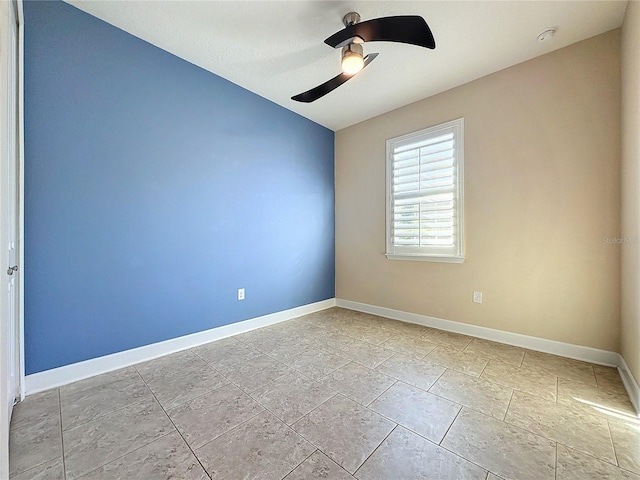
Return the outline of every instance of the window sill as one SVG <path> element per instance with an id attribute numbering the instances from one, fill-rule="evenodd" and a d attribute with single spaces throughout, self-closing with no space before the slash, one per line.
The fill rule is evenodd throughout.
<path id="1" fill-rule="evenodd" d="M 401 254 L 385 254 L 386 258 L 392 260 L 397 260 L 420 261 L 434 262 L 447 263 L 463 263 L 466 257 L 462 256 L 436 256 Z"/>

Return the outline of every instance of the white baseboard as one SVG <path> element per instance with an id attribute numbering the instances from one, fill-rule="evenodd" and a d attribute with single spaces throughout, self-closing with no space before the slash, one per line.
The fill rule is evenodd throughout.
<path id="1" fill-rule="evenodd" d="M 636 410 L 636 412 L 640 412 L 640 387 L 637 382 L 630 370 L 623 356 L 619 354 L 619 359 L 618 370 L 628 394 L 631 401 Z"/>
<path id="2" fill-rule="evenodd" d="M 473 325 L 417 314 L 340 299 L 336 299 L 337 306 L 394 319 L 481 338 L 501 343 L 522 347 L 528 349 L 608 366 L 619 366 L 619 354 L 614 352 L 530 336 Z"/>
<path id="3" fill-rule="evenodd" d="M 32 394 L 112 371 L 172 353 L 270 325 L 271 325 L 336 306 L 334 298 L 262 316 L 196 333 L 112 354 L 25 376 L 25 385 L 26 395 Z"/>

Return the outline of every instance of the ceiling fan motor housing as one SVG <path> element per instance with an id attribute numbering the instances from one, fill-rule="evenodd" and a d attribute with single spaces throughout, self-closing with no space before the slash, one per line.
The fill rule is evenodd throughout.
<path id="1" fill-rule="evenodd" d="M 363 56 L 363 48 L 361 44 L 352 43 L 342 48 L 342 59 L 346 56 L 355 54 L 356 55 Z"/>
<path id="2" fill-rule="evenodd" d="M 346 27 L 360 22 L 361 18 L 361 16 L 356 12 L 348 12 L 343 18 L 343 23 Z"/>

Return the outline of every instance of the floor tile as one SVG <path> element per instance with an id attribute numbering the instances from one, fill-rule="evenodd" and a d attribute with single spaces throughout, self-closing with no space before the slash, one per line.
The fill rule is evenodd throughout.
<path id="1" fill-rule="evenodd" d="M 208 476 L 196 458 L 176 431 L 164 436 L 112 462 L 105 465 L 83 477 L 82 480 L 126 479 L 131 480 L 160 480 L 169 479 L 192 480 L 209 480 Z"/>
<path id="2" fill-rule="evenodd" d="M 62 447 L 62 439 L 60 419 L 59 415 L 50 417 L 37 423 L 32 423 L 21 428 L 12 429 L 10 432 L 9 447 L 9 457 L 10 475 L 17 474 L 33 468 L 51 460 L 60 458 L 63 454 Z"/>
<path id="3" fill-rule="evenodd" d="M 350 362 L 347 358 L 336 354 L 321 350 L 311 349 L 292 358 L 287 364 L 292 368 L 314 379 L 319 379 Z"/>
<path id="4" fill-rule="evenodd" d="M 443 397 L 457 403 L 502 420 L 507 410 L 513 390 L 506 387 L 451 370 L 447 370 L 429 390 L 433 394 Z"/>
<path id="5" fill-rule="evenodd" d="M 166 410 L 186 402 L 222 385 L 230 382 L 208 364 L 198 358 L 185 368 L 175 372 L 169 373 L 161 373 L 155 372 L 143 375 L 145 381 L 159 402 Z"/>
<path id="6" fill-rule="evenodd" d="M 625 471 L 609 463 L 603 462 L 591 456 L 584 454 L 560 444 L 557 445 L 557 467 L 556 480 L 628 480 L 633 479 L 640 480 L 640 476 Z"/>
<path id="7" fill-rule="evenodd" d="M 628 421 L 612 420 L 608 421 L 615 451 L 619 466 L 640 475 L 640 420 L 636 419 L 633 421 Z"/>
<path id="8" fill-rule="evenodd" d="M 590 413 L 602 416 L 604 418 L 626 416 L 634 418 L 637 414 L 626 393 L 614 391 L 610 392 L 578 381 L 558 378 L 558 403 L 567 404 L 581 408 Z"/>
<path id="9" fill-rule="evenodd" d="M 11 480 L 64 480 L 64 466 L 62 457 L 44 463 L 34 468 L 12 477 Z"/>
<path id="10" fill-rule="evenodd" d="M 251 346 L 277 360 L 283 362 L 311 348 L 309 342 L 286 336 L 278 337 L 259 341 L 251 343 Z"/>
<path id="11" fill-rule="evenodd" d="M 222 370 L 223 375 L 229 380 L 241 388 L 246 392 L 249 393 L 286 374 L 292 371 L 289 367 L 263 354 L 253 359 L 249 362 L 239 364 L 231 368 Z"/>
<path id="12" fill-rule="evenodd" d="M 342 312 L 350 312 L 350 311 L 336 307 L 334 307 L 326 310 L 305 316 L 314 325 L 325 328 L 335 329 L 336 326 L 341 326 L 344 322 L 343 316 L 348 319 L 348 314 Z"/>
<path id="13" fill-rule="evenodd" d="M 232 480 L 241 479 L 280 480 L 314 452 L 315 447 L 268 412 L 263 412 L 254 418 L 198 449 L 194 451 L 213 480 L 226 479 Z"/>
<path id="14" fill-rule="evenodd" d="M 428 354 L 436 347 L 436 344 L 417 337 L 408 336 L 403 334 L 404 335 L 394 335 L 387 341 L 381 344 L 382 347 L 390 350 L 396 353 L 407 355 L 420 359 L 424 358 Z"/>
<path id="15" fill-rule="evenodd" d="M 214 342 L 208 343 L 192 349 L 193 352 L 216 369 L 223 370 L 231 368 L 251 361 L 263 355 L 259 351 L 247 344 L 230 339 L 224 339 Z"/>
<path id="16" fill-rule="evenodd" d="M 393 335 L 393 333 L 384 330 L 367 324 L 361 324 L 348 327 L 341 332 L 358 340 L 377 345 L 379 345 L 390 339 Z"/>
<path id="17" fill-rule="evenodd" d="M 241 342 L 250 344 L 252 347 L 254 343 L 266 342 L 279 339 L 283 336 L 285 329 L 278 329 L 275 325 L 268 328 L 260 328 L 230 337 Z M 287 322 L 282 322 L 276 325 L 282 326 L 285 324 L 291 324 L 288 320 Z"/>
<path id="18" fill-rule="evenodd" d="M 203 395 L 174 408 L 167 410 L 168 415 L 191 448 L 196 449 L 262 412 L 264 408 L 254 401 L 250 396 L 234 385 L 228 384 L 217 389 L 208 392 Z"/>
<path id="19" fill-rule="evenodd" d="M 292 472 L 286 476 L 284 480 L 312 480 L 316 479 L 335 480 L 354 480 L 356 479 L 320 451 L 317 451 L 301 464 Z"/>
<path id="20" fill-rule="evenodd" d="M 489 360 L 474 354 L 466 353 L 455 348 L 443 345 L 439 345 L 424 358 L 433 363 L 473 376 L 480 376 Z"/>
<path id="21" fill-rule="evenodd" d="M 523 480 L 535 480 L 554 479 L 555 471 L 555 456 L 556 446 L 553 442 L 524 430 L 463 407 L 441 444 L 445 448 L 502 477 Z"/>
<path id="22" fill-rule="evenodd" d="M 516 391 L 513 396 L 504 422 L 506 422 L 562 444 L 586 453 L 608 462 L 615 464 L 616 461 L 608 426 L 606 420 L 577 409 Z"/>
<path id="23" fill-rule="evenodd" d="M 332 352 L 336 352 L 356 342 L 357 341 L 353 338 L 336 331 L 330 330 L 324 330 L 324 332 L 315 339 L 314 342 L 316 344 L 315 348 Z"/>
<path id="24" fill-rule="evenodd" d="M 250 395 L 281 420 L 290 425 L 336 394 L 333 390 L 296 372 L 291 372 L 278 379 L 271 382 L 255 391 Z"/>
<path id="25" fill-rule="evenodd" d="M 21 402 L 14 406 L 11 421 L 11 429 L 26 427 L 31 426 L 54 417 L 59 417 L 60 413 L 59 396 L 58 388 L 28 396 Z"/>
<path id="26" fill-rule="evenodd" d="M 440 442 L 462 407 L 450 401 L 434 395 L 413 386 L 398 382 L 386 391 L 369 406 L 370 409 L 419 434 L 436 443 Z"/>
<path id="27" fill-rule="evenodd" d="M 64 451 L 67 480 L 75 479 L 85 474 L 157 439 L 175 430 L 169 419 L 156 401 L 143 401 L 64 432 Z"/>
<path id="28" fill-rule="evenodd" d="M 340 393 L 365 406 L 369 404 L 395 383 L 396 379 L 369 368 L 362 366 L 352 362 L 334 371 L 320 380 L 322 384 Z"/>
<path id="29" fill-rule="evenodd" d="M 325 454 L 350 473 L 354 473 L 374 450 L 395 427 L 394 423 L 341 395 L 337 395 L 323 404 L 294 424 L 293 428 L 319 448 Z"/>
<path id="30" fill-rule="evenodd" d="M 473 338 L 469 336 L 443 330 L 432 328 L 430 328 L 422 334 L 421 338 L 431 343 L 449 346 L 461 350 L 467 347 Z"/>
<path id="31" fill-rule="evenodd" d="M 403 382 L 426 390 L 430 388 L 433 384 L 446 370 L 444 367 L 423 360 L 419 360 L 412 357 L 397 354 L 392 357 L 381 364 L 375 369 L 380 372 L 402 381 Z"/>
<path id="32" fill-rule="evenodd" d="M 545 353 L 527 350 L 522 366 L 546 370 L 553 373 L 559 377 L 575 380 L 597 386 L 593 366 L 589 363 Z"/>
<path id="33" fill-rule="evenodd" d="M 435 480 L 450 479 L 470 479 L 485 480 L 487 472 L 483 469 L 399 426 L 395 429 L 357 471 L 356 475 L 359 480 L 418 479 L 431 479 Z"/>
<path id="34" fill-rule="evenodd" d="M 261 330 L 269 330 L 282 336 L 297 338 L 302 338 L 307 331 L 316 332 L 320 329 L 314 322 L 312 317 L 300 317 L 273 325 Z"/>
<path id="35" fill-rule="evenodd" d="M 394 320 L 388 320 L 385 324 L 384 328 L 389 331 L 395 333 L 413 336 L 420 337 L 426 334 L 432 328 L 421 325 L 413 323 Z"/>
<path id="36" fill-rule="evenodd" d="M 181 372 L 193 366 L 202 364 L 202 359 L 200 358 L 190 350 L 184 350 L 179 352 L 168 355 L 135 365 L 135 368 L 142 377 L 146 380 L 156 377 L 162 378 L 172 374 Z"/>
<path id="37" fill-rule="evenodd" d="M 152 393 L 139 375 L 129 377 L 99 385 L 95 387 L 74 392 L 61 391 L 60 400 L 63 430 L 66 430 L 124 407 L 133 403 L 137 403 L 145 399 L 149 400 L 153 398 Z"/>
<path id="38" fill-rule="evenodd" d="M 513 364 L 517 366 L 521 365 L 526 351 L 522 348 L 486 340 L 477 338 L 474 338 L 465 349 L 465 352 L 478 355 L 486 358 L 498 360 L 507 363 Z"/>
<path id="39" fill-rule="evenodd" d="M 597 384 L 598 387 L 609 392 L 613 392 L 627 394 L 627 393 L 617 368 L 595 365 L 593 366 Z"/>
<path id="40" fill-rule="evenodd" d="M 374 368 L 378 366 L 386 360 L 393 356 L 394 352 L 385 348 L 360 341 L 354 340 L 350 345 L 346 346 L 336 353 L 368 368 Z"/>
<path id="41" fill-rule="evenodd" d="M 479 378 L 495 383 L 527 393 L 538 396 L 547 400 L 556 401 L 557 383 L 557 378 L 554 374 L 541 370 L 524 367 L 520 367 L 495 360 L 490 360 Z"/>
<path id="42" fill-rule="evenodd" d="M 121 380 L 139 378 L 139 374 L 134 366 L 125 368 L 95 376 L 60 387 L 60 396 L 63 398 L 71 397 L 83 391 L 95 388 L 99 386 Z"/>
<path id="43" fill-rule="evenodd" d="M 505 480 L 500 477 L 490 472 L 487 477 L 487 480 Z"/>

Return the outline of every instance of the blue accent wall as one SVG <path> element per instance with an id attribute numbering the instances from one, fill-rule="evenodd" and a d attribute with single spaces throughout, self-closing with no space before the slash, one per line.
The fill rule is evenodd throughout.
<path id="1" fill-rule="evenodd" d="M 25 342 L 26 374 L 30 374 L 334 297 L 334 133 L 329 130 L 64 3 L 25 1 Z M 245 301 L 236 300 L 237 288 L 246 288 Z"/>

